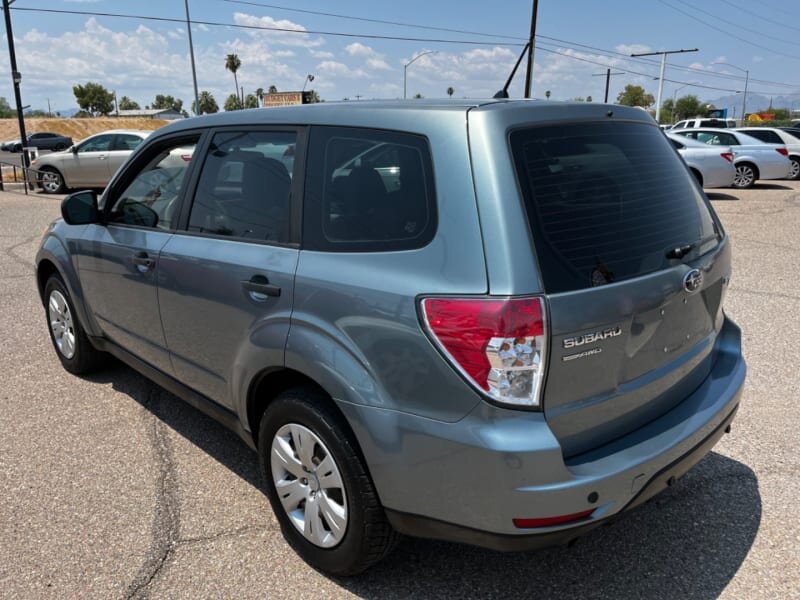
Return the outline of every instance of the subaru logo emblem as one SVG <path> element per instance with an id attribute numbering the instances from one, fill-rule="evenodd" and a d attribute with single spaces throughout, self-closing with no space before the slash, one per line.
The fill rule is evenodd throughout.
<path id="1" fill-rule="evenodd" d="M 692 269 L 684 276 L 683 283 L 687 292 L 692 293 L 696 292 L 701 288 L 703 281 L 703 275 L 701 271 L 697 269 Z"/>

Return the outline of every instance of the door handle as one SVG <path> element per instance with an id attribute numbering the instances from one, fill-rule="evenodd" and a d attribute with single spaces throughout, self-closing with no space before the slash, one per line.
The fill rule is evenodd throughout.
<path id="1" fill-rule="evenodd" d="M 146 252 L 137 252 L 132 259 L 133 264 L 136 265 L 137 270 L 142 273 L 146 273 L 152 269 L 155 264 L 155 260 L 149 256 Z"/>
<path id="2" fill-rule="evenodd" d="M 279 297 L 281 294 L 281 288 L 275 284 L 270 284 L 268 279 L 264 276 L 260 275 L 255 275 L 250 280 L 241 282 L 242 286 L 253 300 L 260 302 L 266 301 L 268 297 Z"/>
<path id="3" fill-rule="evenodd" d="M 100 161 L 101 160 L 105 160 L 106 156 L 104 155 L 102 155 L 98 157 Z"/>

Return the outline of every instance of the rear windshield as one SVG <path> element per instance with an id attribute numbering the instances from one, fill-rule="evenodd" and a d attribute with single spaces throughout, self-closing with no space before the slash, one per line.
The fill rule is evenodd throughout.
<path id="1" fill-rule="evenodd" d="M 717 228 L 705 200 L 667 139 L 656 127 L 647 124 L 602 122 L 551 126 L 515 130 L 510 137 L 511 147 L 546 290 L 550 293 L 566 292 L 626 280 L 675 265 L 677 259 L 666 257 L 671 249 L 693 244 L 683 261 L 704 253 L 718 244 Z"/>

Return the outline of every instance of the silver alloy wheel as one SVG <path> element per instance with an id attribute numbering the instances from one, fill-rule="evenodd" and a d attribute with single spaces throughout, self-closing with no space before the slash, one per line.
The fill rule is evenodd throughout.
<path id="1" fill-rule="evenodd" d="M 58 173 L 51 171 L 41 171 L 41 183 L 44 190 L 49 193 L 57 193 L 62 185 L 61 177 Z"/>
<path id="2" fill-rule="evenodd" d="M 72 315 L 68 304 L 63 294 L 57 290 L 53 290 L 50 295 L 48 305 L 48 313 L 52 334 L 59 352 L 67 359 L 71 359 L 75 354 L 75 334 Z"/>
<path id="3" fill-rule="evenodd" d="M 800 178 L 800 160 L 791 160 L 791 167 L 789 179 L 795 180 Z"/>
<path id="4" fill-rule="evenodd" d="M 271 448 L 271 472 L 277 494 L 291 522 L 307 540 L 318 547 L 329 548 L 338 544 L 344 537 L 348 523 L 348 512 L 346 495 L 340 471 L 329 450 L 316 434 L 304 426 L 296 423 L 290 423 L 281 427 L 274 436 Z"/>
<path id="5" fill-rule="evenodd" d="M 755 174 L 753 169 L 748 165 L 737 165 L 734 181 L 734 187 L 744 188 L 749 187 L 755 180 Z"/>

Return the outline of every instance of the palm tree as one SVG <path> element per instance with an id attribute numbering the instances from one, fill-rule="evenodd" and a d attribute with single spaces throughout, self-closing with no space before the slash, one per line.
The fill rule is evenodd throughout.
<path id="1" fill-rule="evenodd" d="M 241 61 L 237 54 L 227 54 L 225 62 L 225 69 L 231 71 L 234 77 L 235 83 L 235 94 L 238 99 L 240 94 L 237 75 L 236 74 L 238 70 L 241 66 Z"/>
<path id="2" fill-rule="evenodd" d="M 446 91 L 447 95 L 450 97 L 452 97 L 455 91 L 453 87 L 448 87 Z"/>
<path id="3" fill-rule="evenodd" d="M 199 106 L 195 106 L 193 101 L 193 111 L 196 115 L 214 113 L 218 112 L 219 108 L 217 102 L 211 93 L 205 90 L 199 93 Z"/>

